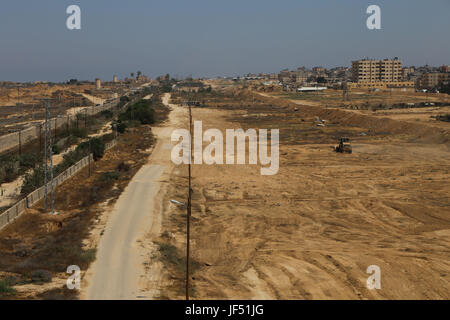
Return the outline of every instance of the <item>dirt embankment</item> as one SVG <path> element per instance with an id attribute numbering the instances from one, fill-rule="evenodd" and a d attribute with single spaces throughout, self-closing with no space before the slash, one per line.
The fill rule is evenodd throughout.
<path id="1" fill-rule="evenodd" d="M 290 110 L 298 109 L 299 113 L 306 116 L 316 116 L 322 119 L 338 125 L 360 127 L 378 134 L 407 135 L 416 140 L 424 142 L 448 144 L 450 141 L 450 129 L 443 129 L 427 126 L 429 125 L 418 123 L 414 123 L 386 118 L 382 118 L 375 116 L 359 114 L 349 111 L 334 109 L 329 109 L 318 106 L 299 105 L 293 102 L 282 99 L 270 97 L 266 95 L 261 97 L 262 101 L 287 108 Z"/>

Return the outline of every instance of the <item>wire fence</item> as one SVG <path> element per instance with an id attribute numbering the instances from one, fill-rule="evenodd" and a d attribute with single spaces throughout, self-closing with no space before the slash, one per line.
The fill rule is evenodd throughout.
<path id="1" fill-rule="evenodd" d="M 39 138 L 43 132 L 42 123 L 37 125 L 34 125 L 19 131 L 0 136 L 0 153 L 15 149 L 32 141 Z M 72 115 L 60 116 L 49 120 L 53 130 L 57 130 L 63 128 L 69 124 L 76 121 L 81 116 L 93 116 L 105 110 L 109 110 L 115 107 L 119 104 L 119 100 L 115 99 L 114 101 L 108 102 L 100 106 L 85 107 L 76 114 Z"/>
<path id="2" fill-rule="evenodd" d="M 29 194 L 27 197 L 21 200 L 0 215 L 0 230 L 18 218 L 26 209 L 30 208 L 45 197 L 45 186 L 43 186 Z M 56 177 L 53 181 L 53 185 L 55 188 L 63 183 L 67 180 L 71 178 L 88 165 L 89 165 L 90 161 L 93 161 L 93 156 L 94 155 L 90 154 L 66 170 Z M 105 144 L 105 149 L 108 150 L 116 146 L 118 141 L 114 140 L 110 142 Z M 51 183 L 47 183 L 47 194 L 51 193 Z"/>

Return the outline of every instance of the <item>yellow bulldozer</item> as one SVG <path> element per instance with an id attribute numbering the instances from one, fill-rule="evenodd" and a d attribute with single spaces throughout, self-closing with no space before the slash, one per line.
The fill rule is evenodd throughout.
<path id="1" fill-rule="evenodd" d="M 335 152 L 342 153 L 347 153 L 352 154 L 352 147 L 350 143 L 350 139 L 348 138 L 340 138 L 340 140 L 339 145 L 335 147 Z"/>

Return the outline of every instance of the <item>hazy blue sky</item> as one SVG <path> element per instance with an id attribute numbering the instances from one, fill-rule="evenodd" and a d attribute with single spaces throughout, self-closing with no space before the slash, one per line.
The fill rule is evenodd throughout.
<path id="1" fill-rule="evenodd" d="M 111 79 L 114 73 L 123 78 L 133 71 L 140 70 L 151 76 L 168 73 L 180 76 L 203 76 L 236 75 L 251 72 L 277 72 L 284 68 L 320 65 L 328 67 L 350 65 L 351 60 L 365 57 L 378 58 L 399 56 L 406 65 L 435 65 L 450 64 L 450 0 L 374 0 L 370 1 L 360 0 L 178 0 L 1 0 L 0 9 L 0 80 L 27 81 L 39 80 L 62 81 L 72 78 L 92 80 L 96 77 Z M 366 10 L 369 4 L 379 4 L 382 10 L 382 31 L 371 31 L 366 28 Z M 66 7 L 77 3 L 82 9 L 82 31 L 69 31 L 66 27 Z"/>

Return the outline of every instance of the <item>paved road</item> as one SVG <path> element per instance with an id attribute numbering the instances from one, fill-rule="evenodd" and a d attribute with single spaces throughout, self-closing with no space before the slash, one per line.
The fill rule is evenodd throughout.
<path id="1" fill-rule="evenodd" d="M 147 165 L 143 166 L 124 191 L 117 201 L 107 222 L 105 231 L 99 243 L 97 259 L 89 270 L 87 278 L 88 286 L 82 298 L 93 300 L 111 299 L 115 300 L 126 299 L 139 299 L 142 293 L 139 281 L 145 274 L 144 263 L 145 252 L 139 245 L 138 240 L 149 234 L 156 237 L 160 235 L 162 218 L 161 205 L 161 197 L 157 197 L 160 187 L 160 181 L 172 171 L 173 165 L 170 160 L 170 137 L 176 123 L 183 118 L 183 111 L 181 107 L 171 106 L 175 109 L 170 113 L 168 124 L 164 126 L 153 130 L 157 137 L 157 143 Z M 165 95 L 163 102 L 168 103 L 169 96 Z M 158 278 L 157 275 L 151 275 L 151 278 Z"/>

